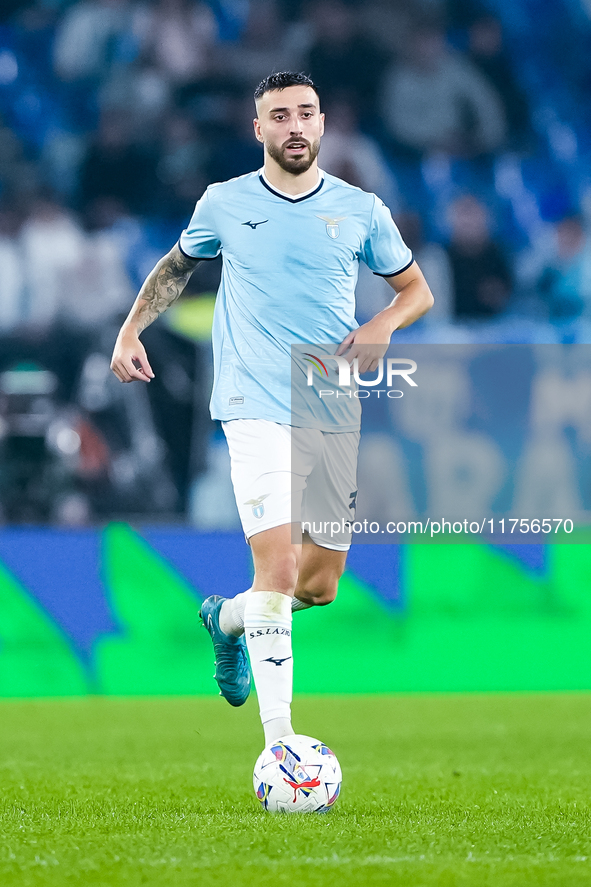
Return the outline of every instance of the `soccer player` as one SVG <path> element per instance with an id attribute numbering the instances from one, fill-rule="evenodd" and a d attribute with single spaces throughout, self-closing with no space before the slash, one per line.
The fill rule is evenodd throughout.
<path id="1" fill-rule="evenodd" d="M 300 431 L 291 413 L 291 345 L 333 343 L 333 353 L 357 360 L 360 373 L 374 369 L 386 351 L 393 332 L 414 322 L 432 306 L 432 294 L 392 220 L 390 212 L 378 198 L 319 170 L 317 159 L 324 126 L 317 89 L 304 74 L 284 72 L 270 75 L 255 90 L 254 136 L 264 145 L 264 169 L 209 187 L 198 202 L 188 226 L 177 243 L 148 276 L 118 336 L 111 365 L 121 382 L 149 381 L 154 375 L 138 335 L 179 297 L 197 263 L 223 255 L 223 269 L 213 323 L 214 382 L 211 403 L 212 418 L 222 421 L 230 451 L 232 480 L 244 531 L 252 550 L 255 572 L 252 588 L 230 600 L 216 595 L 203 602 L 201 614 L 214 643 L 217 681 L 222 695 L 235 707 L 244 703 L 250 691 L 249 655 L 266 743 L 293 733 L 291 722 L 292 676 L 291 611 L 330 603 L 336 596 L 352 533 L 334 536 L 312 532 L 305 545 L 292 532 L 292 497 L 299 497 L 296 521 L 305 517 L 307 496 L 341 520 L 355 503 L 358 424 L 324 430 L 312 426 L 299 439 L 302 458 L 293 469 L 291 443 Z M 391 304 L 360 328 L 354 318 L 356 284 L 359 260 L 385 279 L 396 293 Z"/>

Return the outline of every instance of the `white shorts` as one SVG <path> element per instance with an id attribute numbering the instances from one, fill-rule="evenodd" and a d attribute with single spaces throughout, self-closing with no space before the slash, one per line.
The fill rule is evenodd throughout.
<path id="1" fill-rule="evenodd" d="M 354 520 L 357 492 L 356 476 L 359 432 L 329 433 L 314 429 L 297 428 L 261 419 L 236 419 L 222 423 L 230 451 L 232 482 L 243 529 L 247 538 L 270 528 L 291 523 L 299 524 L 315 543 L 326 548 L 345 551 L 349 549 L 351 540 L 350 522 Z"/>

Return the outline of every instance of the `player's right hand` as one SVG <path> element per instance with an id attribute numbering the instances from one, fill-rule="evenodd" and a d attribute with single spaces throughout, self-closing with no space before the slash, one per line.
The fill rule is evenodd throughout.
<path id="1" fill-rule="evenodd" d="M 128 331 L 120 334 L 116 342 L 110 366 L 112 370 L 119 380 L 123 382 L 141 381 L 148 382 L 155 377 L 148 360 L 146 352 L 136 333 Z"/>

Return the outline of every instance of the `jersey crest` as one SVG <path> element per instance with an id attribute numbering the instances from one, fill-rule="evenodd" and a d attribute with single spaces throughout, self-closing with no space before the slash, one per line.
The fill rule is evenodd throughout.
<path id="1" fill-rule="evenodd" d="M 326 222 L 326 231 L 328 235 L 331 239 L 337 239 L 340 235 L 340 230 L 339 223 L 347 218 L 346 216 L 342 217 L 338 217 L 334 218 L 321 215 L 317 215 L 317 217 Z"/>

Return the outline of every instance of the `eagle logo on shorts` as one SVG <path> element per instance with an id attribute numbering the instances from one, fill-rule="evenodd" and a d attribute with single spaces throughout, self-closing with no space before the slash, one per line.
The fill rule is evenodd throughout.
<path id="1" fill-rule="evenodd" d="M 326 231 L 328 235 L 331 239 L 337 239 L 340 235 L 339 222 L 344 220 L 348 217 L 338 217 L 334 218 L 321 215 L 317 215 L 317 217 L 326 222 Z"/>
<path id="2" fill-rule="evenodd" d="M 258 519 L 262 518 L 264 514 L 264 509 L 263 500 L 267 498 L 269 494 L 265 494 L 257 499 L 247 500 L 244 504 L 252 506 L 252 512 L 254 517 Z"/>

